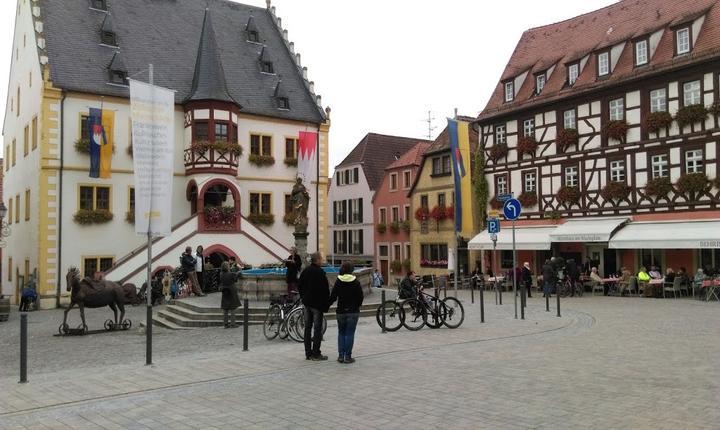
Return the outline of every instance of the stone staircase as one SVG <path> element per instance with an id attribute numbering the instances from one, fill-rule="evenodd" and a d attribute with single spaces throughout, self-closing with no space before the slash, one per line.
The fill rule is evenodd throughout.
<path id="1" fill-rule="evenodd" d="M 220 298 L 219 294 L 212 294 L 205 297 L 180 299 L 153 313 L 153 322 L 157 326 L 175 330 L 183 330 L 206 327 L 214 327 L 223 326 L 223 311 L 219 306 Z M 269 302 L 250 301 L 249 306 L 249 324 L 262 324 L 269 306 Z M 374 317 L 380 300 L 380 294 L 366 296 L 360 312 L 362 317 L 370 316 Z M 236 309 L 236 317 L 238 324 L 243 324 L 243 307 Z M 332 306 L 326 316 L 328 320 L 335 320 L 335 306 Z"/>

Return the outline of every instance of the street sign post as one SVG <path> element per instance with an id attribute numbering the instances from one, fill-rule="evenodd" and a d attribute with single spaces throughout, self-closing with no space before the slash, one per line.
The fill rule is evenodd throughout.
<path id="1" fill-rule="evenodd" d="M 512 197 L 504 201 L 503 206 L 503 213 L 506 219 L 512 220 L 512 239 L 513 261 L 513 287 L 515 311 L 515 319 L 517 319 L 517 270 L 517 256 L 516 251 L 515 228 L 515 221 L 521 213 L 521 206 L 520 201 Z"/>
<path id="2" fill-rule="evenodd" d="M 500 232 L 500 222 L 498 218 L 489 218 L 488 221 L 488 233 L 492 234 L 496 234 Z"/>

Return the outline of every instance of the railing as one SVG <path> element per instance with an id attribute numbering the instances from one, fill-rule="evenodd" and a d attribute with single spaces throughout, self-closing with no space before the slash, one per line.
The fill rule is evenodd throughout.
<path id="1" fill-rule="evenodd" d="M 232 150 L 221 150 L 210 148 L 200 151 L 196 149 L 189 148 L 184 150 L 184 161 L 186 174 L 215 172 L 216 173 L 224 173 L 237 175 L 238 157 Z"/>

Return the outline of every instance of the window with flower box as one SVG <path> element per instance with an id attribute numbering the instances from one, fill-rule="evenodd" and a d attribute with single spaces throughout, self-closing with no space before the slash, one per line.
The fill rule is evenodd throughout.
<path id="1" fill-rule="evenodd" d="M 564 170 L 564 176 L 565 186 L 572 187 L 578 187 L 578 166 L 567 166 Z"/>
<path id="2" fill-rule="evenodd" d="M 699 80 L 694 81 L 683 83 L 683 106 L 688 106 L 700 104 L 702 103 L 701 98 L 701 85 Z"/>
<path id="3" fill-rule="evenodd" d="M 523 121 L 523 132 L 524 136 L 529 137 L 534 137 L 535 126 L 534 123 L 534 118 L 530 118 Z"/>
<path id="4" fill-rule="evenodd" d="M 575 109 L 571 109 L 563 112 L 563 125 L 565 129 L 576 129 L 577 127 L 576 118 L 576 114 Z"/>
<path id="5" fill-rule="evenodd" d="M 79 193 L 80 193 L 79 204 L 79 209 L 84 210 L 110 210 L 110 186 L 80 186 Z"/>
<path id="6" fill-rule="evenodd" d="M 610 121 L 619 121 L 624 119 L 624 99 L 622 98 L 614 99 L 609 101 L 609 117 Z"/>
<path id="7" fill-rule="evenodd" d="M 250 139 L 250 151 L 252 155 L 263 156 L 272 156 L 272 137 L 268 135 L 251 134 Z"/>
<path id="8" fill-rule="evenodd" d="M 387 224 L 387 209 L 385 208 L 380 208 L 379 211 L 379 223 L 383 224 Z"/>
<path id="9" fill-rule="evenodd" d="M 610 181 L 615 182 L 625 182 L 625 160 L 615 160 L 610 162 Z"/>
<path id="10" fill-rule="evenodd" d="M 667 112 L 667 93 L 665 88 L 659 88 L 661 89 L 650 90 L 650 112 Z"/>
<path id="11" fill-rule="evenodd" d="M 421 244 L 421 260 L 420 265 L 424 267 L 447 267 L 448 252 L 448 248 L 447 244 Z"/>
<path id="12" fill-rule="evenodd" d="M 250 214 L 271 214 L 271 193 L 250 193 Z"/>
<path id="13" fill-rule="evenodd" d="M 524 187 L 523 188 L 524 192 L 534 192 L 536 189 L 536 174 L 533 170 L 533 172 L 525 172 L 523 176 Z"/>
<path id="14" fill-rule="evenodd" d="M 668 154 L 658 154 L 651 156 L 651 168 L 652 178 L 666 177 L 669 175 L 668 164 Z"/>
<path id="15" fill-rule="evenodd" d="M 704 173 L 703 162 L 703 149 L 693 149 L 685 152 L 685 174 L 698 173 Z"/>

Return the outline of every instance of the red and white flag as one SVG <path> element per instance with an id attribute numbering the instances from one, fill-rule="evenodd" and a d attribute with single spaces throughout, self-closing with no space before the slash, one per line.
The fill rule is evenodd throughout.
<path id="1" fill-rule="evenodd" d="M 299 132 L 298 153 L 298 171 L 297 176 L 303 180 L 303 183 L 307 188 L 313 180 L 316 180 L 317 172 L 317 138 L 318 136 L 316 132 L 303 132 Z"/>

